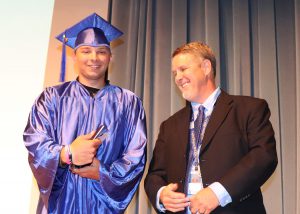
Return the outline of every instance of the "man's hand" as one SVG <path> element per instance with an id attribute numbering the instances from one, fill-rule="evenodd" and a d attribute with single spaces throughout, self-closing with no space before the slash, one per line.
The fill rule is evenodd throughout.
<path id="1" fill-rule="evenodd" d="M 97 158 L 94 158 L 92 163 L 91 165 L 80 168 L 76 168 L 72 167 L 70 169 L 72 173 L 77 174 L 82 177 L 88 178 L 90 179 L 99 180 L 100 178 L 99 170 L 100 162 Z"/>
<path id="2" fill-rule="evenodd" d="M 178 188 L 178 184 L 171 183 L 162 190 L 159 199 L 160 197 L 160 201 L 164 206 L 167 210 L 174 212 L 182 211 L 186 208 L 185 207 L 189 206 L 189 200 L 185 195 L 184 193 L 176 192 L 175 192 Z"/>
<path id="3" fill-rule="evenodd" d="M 192 214 L 198 213 L 201 214 L 208 214 L 212 212 L 219 204 L 218 198 L 217 197 L 213 191 L 208 187 L 199 191 L 197 194 L 190 197 L 190 203 L 191 201 L 190 208 Z"/>
<path id="4" fill-rule="evenodd" d="M 72 155 L 72 161 L 74 165 L 83 165 L 91 163 L 96 154 L 98 148 L 101 144 L 102 142 L 98 139 L 91 139 L 95 131 L 92 131 L 92 132 L 86 135 L 82 135 L 78 137 L 74 140 L 70 146 L 71 151 Z"/>

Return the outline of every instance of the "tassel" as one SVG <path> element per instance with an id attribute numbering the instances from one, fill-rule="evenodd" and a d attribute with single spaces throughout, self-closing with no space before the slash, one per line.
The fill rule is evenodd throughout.
<path id="1" fill-rule="evenodd" d="M 62 52 L 61 67 L 60 78 L 60 82 L 64 82 L 65 80 L 65 74 L 66 70 L 65 72 L 66 66 L 66 46 L 65 42 L 66 43 L 68 39 L 66 37 L 64 32 L 63 39 Z"/>

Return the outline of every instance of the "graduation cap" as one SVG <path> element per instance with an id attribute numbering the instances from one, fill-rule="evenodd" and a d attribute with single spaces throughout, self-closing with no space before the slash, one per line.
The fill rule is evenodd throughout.
<path id="1" fill-rule="evenodd" d="M 60 81 L 64 83 L 65 77 L 65 71 L 66 49 L 66 45 L 75 50 L 81 46 L 85 45 L 90 46 L 96 47 L 103 46 L 110 48 L 110 42 L 119 37 L 123 34 L 121 31 L 109 23 L 97 14 L 93 12 L 93 14 L 87 17 L 81 21 L 71 27 L 67 29 L 62 33 L 57 36 L 56 38 L 63 43 L 61 68 Z"/>

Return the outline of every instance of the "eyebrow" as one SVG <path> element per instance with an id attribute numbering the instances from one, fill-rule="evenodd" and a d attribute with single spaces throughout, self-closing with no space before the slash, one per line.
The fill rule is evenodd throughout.
<path id="1" fill-rule="evenodd" d="M 96 47 L 97 49 L 101 49 L 108 50 L 108 48 L 103 46 L 99 46 L 101 47 Z"/>
<path id="2" fill-rule="evenodd" d="M 176 70 L 180 69 L 181 70 L 186 69 L 192 66 L 190 65 L 181 65 L 179 66 L 178 66 Z"/>

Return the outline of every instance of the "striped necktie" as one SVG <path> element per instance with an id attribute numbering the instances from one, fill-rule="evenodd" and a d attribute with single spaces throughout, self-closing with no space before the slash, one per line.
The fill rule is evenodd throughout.
<path id="1" fill-rule="evenodd" d="M 189 156 L 187 170 L 186 174 L 185 187 L 185 192 L 187 195 L 188 189 L 188 184 L 190 180 L 190 175 L 194 161 L 195 161 L 194 158 L 195 158 L 199 159 L 199 157 L 193 157 L 195 156 L 194 151 L 196 149 L 198 150 L 199 146 L 202 144 L 201 133 L 202 135 L 203 126 L 205 119 L 205 113 L 204 115 L 205 107 L 201 105 L 200 105 L 198 109 L 198 114 L 196 120 L 193 121 L 194 125 L 194 128 L 190 130 L 190 134 L 189 145 L 190 143 L 189 150 Z M 192 137 L 192 133 L 194 133 L 194 137 L 195 139 L 193 143 Z M 191 214 L 190 213 L 189 209 L 186 209 L 186 213 L 189 214 Z M 198 156 L 198 151 L 197 153 Z"/>
<path id="2" fill-rule="evenodd" d="M 205 119 L 205 113 L 204 115 L 205 107 L 201 105 L 200 106 L 198 109 L 198 115 L 195 121 L 194 122 L 194 128 L 195 138 L 197 146 L 197 149 L 202 143 L 202 138 L 201 136 L 203 131 L 203 127 Z"/>

